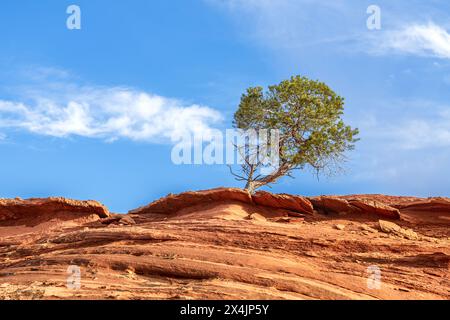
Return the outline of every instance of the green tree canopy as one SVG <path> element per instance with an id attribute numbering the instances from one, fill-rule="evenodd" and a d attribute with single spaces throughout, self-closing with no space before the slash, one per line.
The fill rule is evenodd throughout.
<path id="1" fill-rule="evenodd" d="M 252 192 L 262 186 L 276 182 L 280 177 L 291 174 L 293 170 L 310 167 L 318 174 L 326 170 L 334 172 L 339 168 L 339 164 L 345 160 L 345 152 L 354 149 L 354 145 L 357 140 L 358 129 L 353 129 L 344 123 L 342 119 L 344 108 L 344 99 L 338 95 L 324 83 L 299 76 L 295 76 L 276 85 L 270 86 L 265 93 L 261 87 L 249 88 L 242 98 L 238 109 L 235 114 L 233 123 L 236 128 L 244 130 L 277 129 L 279 133 L 279 165 L 271 174 L 263 176 L 255 174 L 261 163 L 253 163 L 245 162 L 242 166 L 240 175 L 232 173 L 239 179 L 247 182 L 246 188 Z"/>

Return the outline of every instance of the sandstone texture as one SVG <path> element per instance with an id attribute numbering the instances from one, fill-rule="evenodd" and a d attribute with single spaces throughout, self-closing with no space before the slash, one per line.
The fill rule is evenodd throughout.
<path id="1" fill-rule="evenodd" d="M 126 214 L 112 214 L 98 202 L 60 199 L 0 200 L 0 299 L 296 299 L 450 299 L 450 204 L 447 198 L 421 198 L 374 195 L 328 196 L 309 198 L 260 192 L 253 195 L 238 189 L 219 188 L 211 190 L 170 195 Z M 382 282 L 379 289 L 371 289 L 367 282 L 375 265 L 380 269 Z M 79 287 L 73 286 L 73 267 L 80 269 Z"/>
<path id="2" fill-rule="evenodd" d="M 373 214 L 394 219 L 400 219 L 400 211 L 397 209 L 376 200 L 366 199 L 350 199 L 349 204 L 360 209 L 361 211 L 369 214 Z"/>
<path id="3" fill-rule="evenodd" d="M 309 200 L 303 197 L 284 194 L 274 194 L 267 192 L 259 191 L 252 195 L 252 199 L 255 204 L 260 206 L 274 208 L 287 210 L 300 213 L 311 214 L 313 213 L 313 206 Z"/>
<path id="4" fill-rule="evenodd" d="M 309 198 L 316 210 L 326 213 L 336 213 L 345 214 L 358 213 L 371 214 L 394 219 L 400 219 L 400 211 L 396 208 L 393 207 L 378 200 L 361 196 L 357 197 L 344 198 L 333 196 L 320 196 L 322 197 Z"/>
<path id="5" fill-rule="evenodd" d="M 176 213 L 182 209 L 199 205 L 204 205 L 213 202 L 226 202 L 235 201 L 250 204 L 252 203 L 252 196 L 246 191 L 241 189 L 227 188 L 219 188 L 215 189 L 196 192 L 187 192 L 176 195 L 169 195 L 166 197 L 153 202 L 146 206 L 129 211 L 130 214 L 172 214 Z"/>
<path id="6" fill-rule="evenodd" d="M 313 205 L 314 209 L 326 214 L 330 213 L 334 213 L 343 214 L 360 212 L 361 210 L 355 206 L 353 206 L 345 199 L 339 197 L 333 196 L 319 196 L 321 197 L 309 198 L 310 201 Z"/>
<path id="7" fill-rule="evenodd" d="M 0 199 L 0 221 L 35 220 L 39 221 L 47 218 L 54 219 L 68 219 L 85 216 L 95 215 L 101 218 L 105 218 L 109 216 L 109 212 L 107 208 L 98 202 L 90 200 L 88 201 L 80 201 L 55 197 L 51 198 L 39 199 L 39 198 L 23 200 L 24 199 Z"/>

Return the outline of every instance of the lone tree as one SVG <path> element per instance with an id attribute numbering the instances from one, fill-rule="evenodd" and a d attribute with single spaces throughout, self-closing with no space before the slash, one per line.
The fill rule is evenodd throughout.
<path id="1" fill-rule="evenodd" d="M 234 116 L 234 128 L 245 130 L 276 129 L 279 134 L 279 142 L 277 146 L 279 154 L 279 164 L 269 174 L 263 175 L 257 172 L 264 164 L 260 161 L 249 161 L 254 156 L 250 150 L 255 150 L 259 151 L 259 147 L 246 149 L 241 166 L 241 174 L 234 173 L 230 166 L 230 171 L 238 180 L 247 182 L 245 188 L 252 193 L 260 187 L 274 183 L 281 177 L 286 176 L 292 177 L 292 172 L 297 169 L 311 168 L 318 175 L 325 171 L 330 174 L 335 173 L 345 159 L 345 152 L 354 149 L 354 145 L 357 141 L 358 129 L 353 129 L 344 123 L 341 117 L 344 109 L 344 99 L 331 90 L 326 84 L 299 76 L 296 76 L 277 85 L 269 86 L 267 93 L 260 87 L 249 88 L 242 98 L 238 109 Z"/>

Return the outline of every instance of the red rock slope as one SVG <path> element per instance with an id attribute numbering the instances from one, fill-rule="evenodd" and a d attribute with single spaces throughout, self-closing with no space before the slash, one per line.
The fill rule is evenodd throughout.
<path id="1" fill-rule="evenodd" d="M 64 200 L 0 200 L 0 299 L 252 299 L 450 299 L 449 265 L 450 261 L 450 206 L 447 199 L 426 199 L 361 195 L 356 196 L 307 198 L 287 195 L 278 195 L 262 192 L 252 196 L 239 189 L 216 189 L 169 196 L 124 215 L 109 214 L 99 203 Z M 81 268 L 81 286 L 78 290 L 67 288 L 68 268 L 71 264 Z M 368 283 L 375 266 L 381 273 L 381 288 L 374 288 Z"/>

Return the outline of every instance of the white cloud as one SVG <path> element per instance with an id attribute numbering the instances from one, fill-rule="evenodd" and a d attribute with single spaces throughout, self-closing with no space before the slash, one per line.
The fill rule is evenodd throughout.
<path id="1" fill-rule="evenodd" d="M 221 114 L 212 108 L 195 104 L 187 104 L 175 99 L 168 98 L 128 88 L 118 87 L 103 87 L 87 86 L 81 87 L 71 84 L 64 85 L 51 83 L 45 88 L 21 88 L 22 97 L 18 100 L 0 100 L 0 128 L 9 128 L 25 130 L 31 133 L 57 137 L 79 136 L 104 139 L 110 141 L 122 138 L 139 141 L 160 142 L 177 140 L 179 135 L 187 133 L 203 132 L 211 129 L 211 125 L 221 120 Z"/>
<path id="2" fill-rule="evenodd" d="M 439 148 L 450 147 L 450 119 L 439 121 L 429 121 L 421 119 L 417 119 L 403 123 L 392 129 L 394 139 L 398 141 L 401 148 L 411 150 L 416 150 L 430 148 Z"/>
<path id="3" fill-rule="evenodd" d="M 448 179 L 448 164 L 450 160 L 450 106 L 431 100 L 419 100 L 395 99 L 387 101 L 377 101 L 373 106 L 363 110 L 352 118 L 352 122 L 361 129 L 361 141 L 356 146 L 356 151 L 349 156 L 353 159 L 351 164 L 353 179 L 358 183 L 380 184 L 380 191 L 369 191 L 389 193 L 416 194 L 426 196 L 445 193 L 449 186 Z"/>
<path id="4" fill-rule="evenodd" d="M 390 152 L 397 152 L 416 150 L 438 149 L 450 147 L 450 106 L 433 101 L 421 100 L 394 100 L 388 102 L 384 101 L 377 104 L 377 109 L 367 110 L 357 115 L 354 115 L 353 122 L 360 128 L 363 140 L 368 142 L 367 144 L 368 148 L 374 148 L 378 154 L 381 147 Z"/>
<path id="5" fill-rule="evenodd" d="M 420 1 L 401 1 L 394 3 L 390 1 L 381 1 L 377 3 L 382 9 L 382 31 L 368 31 L 364 20 L 368 17 L 366 10 L 368 4 L 345 1 L 307 0 L 204 0 L 209 3 L 217 6 L 232 14 L 240 24 L 240 30 L 244 29 L 244 34 L 249 34 L 262 44 L 277 50 L 283 49 L 290 53 L 297 54 L 308 49 L 313 46 L 327 46 L 327 50 L 334 50 L 347 52 L 354 54 L 356 50 L 372 54 L 406 54 L 446 59 L 450 59 L 450 34 L 443 25 L 433 22 L 423 23 L 423 17 L 432 17 L 437 21 L 448 22 L 448 14 L 438 6 Z"/>
<path id="6" fill-rule="evenodd" d="M 392 52 L 397 53 L 424 56 L 428 56 L 446 59 L 450 59 L 450 34 L 442 27 L 431 22 L 427 24 L 414 24 L 408 25 L 396 30 L 384 32 L 379 43 L 375 49 L 375 53 L 388 53 Z"/>

